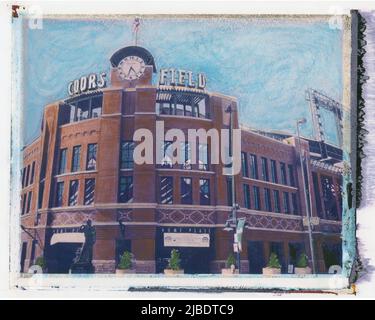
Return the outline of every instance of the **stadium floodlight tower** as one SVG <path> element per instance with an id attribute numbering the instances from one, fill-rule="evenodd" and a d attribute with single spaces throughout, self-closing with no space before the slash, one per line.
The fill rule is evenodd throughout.
<path id="1" fill-rule="evenodd" d="M 322 119 L 322 115 L 321 110 L 323 109 L 332 113 L 334 117 L 337 136 L 338 138 L 338 147 L 342 148 L 343 143 L 342 132 L 343 124 L 342 126 L 343 111 L 342 104 L 338 102 L 319 91 L 309 88 L 306 92 L 306 99 L 309 103 L 312 119 L 314 137 L 317 142 L 319 142 L 322 159 L 323 160 L 328 158 L 327 151 L 326 139 L 323 126 Z"/>

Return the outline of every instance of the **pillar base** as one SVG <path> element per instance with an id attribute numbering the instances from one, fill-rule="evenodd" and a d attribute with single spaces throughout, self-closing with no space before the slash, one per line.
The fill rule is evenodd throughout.
<path id="1" fill-rule="evenodd" d="M 155 260 L 136 260 L 135 263 L 135 267 L 136 273 L 145 273 L 154 274 L 156 271 L 156 267 Z"/>
<path id="2" fill-rule="evenodd" d="M 210 264 L 210 272 L 216 274 L 221 273 L 221 269 L 226 268 L 226 260 L 212 260 Z M 247 260 L 241 260 L 240 263 L 241 268 L 240 272 L 243 273 L 249 273 L 249 261 Z"/>
<path id="3" fill-rule="evenodd" d="M 115 260 L 93 260 L 93 264 L 95 269 L 95 273 L 115 273 L 115 269 L 116 265 L 115 264 Z"/>

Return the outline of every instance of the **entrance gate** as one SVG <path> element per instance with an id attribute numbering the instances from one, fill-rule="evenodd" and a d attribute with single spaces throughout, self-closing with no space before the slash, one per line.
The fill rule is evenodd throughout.
<path id="1" fill-rule="evenodd" d="M 158 228 L 155 248 L 156 266 L 156 273 L 163 273 L 163 271 L 168 265 L 168 260 L 173 249 L 177 249 L 180 253 L 181 267 L 186 274 L 206 274 L 210 273 L 210 263 L 213 257 L 213 233 L 210 228 L 178 227 L 179 228 L 171 227 L 164 227 L 162 228 Z M 209 239 L 207 244 L 194 243 L 195 238 L 206 240 L 207 234 Z M 168 235 L 178 234 L 175 239 L 171 240 L 165 237 L 165 233 Z M 173 245 L 167 241 L 171 241 L 175 240 L 175 245 Z M 189 234 L 191 234 L 191 239 L 189 239 Z"/>

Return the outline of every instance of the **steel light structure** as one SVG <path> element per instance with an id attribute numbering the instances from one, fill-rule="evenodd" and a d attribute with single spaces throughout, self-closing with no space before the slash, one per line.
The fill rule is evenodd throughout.
<path id="1" fill-rule="evenodd" d="M 309 237 L 310 251 L 312 266 L 312 270 L 314 274 L 316 274 L 315 257 L 313 239 L 311 221 L 311 204 L 309 201 L 306 186 L 307 177 L 305 177 L 305 170 L 303 158 L 305 156 L 301 153 L 304 153 L 302 149 L 300 133 L 299 126 L 306 123 L 307 122 L 305 118 L 301 118 L 296 121 L 296 126 L 298 142 L 298 150 L 300 163 L 302 174 L 302 180 L 306 211 L 308 231 Z M 310 197 L 310 191 L 309 193 L 309 199 Z"/>

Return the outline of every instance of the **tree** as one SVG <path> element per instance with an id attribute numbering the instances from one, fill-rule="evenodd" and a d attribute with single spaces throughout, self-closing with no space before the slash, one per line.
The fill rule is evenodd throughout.
<path id="1" fill-rule="evenodd" d="M 281 267 L 281 265 L 280 264 L 277 256 L 276 253 L 272 252 L 270 256 L 269 261 L 267 265 L 268 268 L 276 268 L 280 269 Z"/>
<path id="2" fill-rule="evenodd" d="M 308 265 L 308 259 L 306 254 L 305 253 L 301 253 L 297 262 L 296 267 L 301 268 L 306 268 Z"/>
<path id="3" fill-rule="evenodd" d="M 39 258 L 38 256 L 35 262 L 35 264 L 39 266 L 43 269 L 47 266 L 46 265 L 45 260 L 43 256 L 39 256 Z"/>
<path id="4" fill-rule="evenodd" d="M 180 264 L 181 260 L 180 258 L 180 254 L 177 249 L 173 249 L 171 252 L 171 256 L 169 260 L 169 264 L 168 267 L 173 270 L 180 270 Z"/>
<path id="5" fill-rule="evenodd" d="M 131 252 L 127 251 L 123 251 L 125 252 L 121 255 L 120 261 L 118 265 L 118 268 L 121 269 L 125 269 L 127 270 L 132 268 L 132 256 Z"/>
<path id="6" fill-rule="evenodd" d="M 236 264 L 236 261 L 234 256 L 233 253 L 230 253 L 226 261 L 226 266 L 227 268 L 231 268 L 231 266 Z"/>

